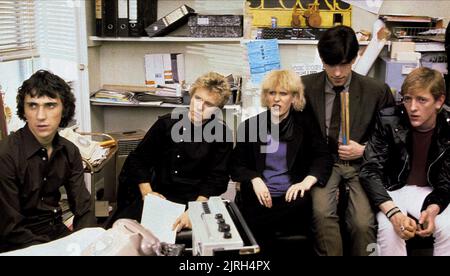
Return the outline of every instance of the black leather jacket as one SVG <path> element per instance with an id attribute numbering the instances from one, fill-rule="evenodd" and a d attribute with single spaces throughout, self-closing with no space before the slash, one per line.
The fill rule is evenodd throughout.
<path id="1" fill-rule="evenodd" d="M 403 106 L 397 106 L 384 109 L 380 111 L 374 132 L 367 145 L 363 156 L 364 160 L 360 172 L 360 180 L 372 204 L 376 207 L 387 201 L 392 200 L 387 192 L 399 189 L 406 185 L 407 178 L 410 172 L 411 140 L 409 119 Z M 440 213 L 447 207 L 450 202 L 450 107 L 444 106 L 443 110 L 438 114 L 436 127 L 433 136 L 428 156 L 427 167 L 427 177 L 428 183 L 434 190 L 426 197 L 422 207 L 422 211 L 432 204 L 437 204 L 440 208 Z"/>

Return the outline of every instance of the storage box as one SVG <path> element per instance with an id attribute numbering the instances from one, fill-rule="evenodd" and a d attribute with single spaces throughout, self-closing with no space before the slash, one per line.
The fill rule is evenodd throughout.
<path id="1" fill-rule="evenodd" d="M 419 62 L 398 61 L 387 57 L 382 57 L 379 66 L 376 67 L 375 74 L 376 78 L 383 81 L 389 85 L 391 89 L 395 90 L 395 97 L 396 101 L 401 101 L 401 96 L 399 93 L 401 89 L 403 82 L 408 74 L 413 70 L 420 66 Z"/>
<path id="2" fill-rule="evenodd" d="M 204 38 L 207 37 L 222 37 L 229 38 L 242 37 L 243 33 L 243 17 L 239 15 L 196 15 L 189 18 L 188 24 L 191 36 L 194 37 Z"/>

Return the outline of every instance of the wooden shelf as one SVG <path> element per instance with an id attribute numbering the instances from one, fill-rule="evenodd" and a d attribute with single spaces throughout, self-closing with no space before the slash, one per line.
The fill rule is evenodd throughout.
<path id="1" fill-rule="evenodd" d="M 152 38 L 148 37 L 105 37 L 90 36 L 90 41 L 109 42 L 165 42 L 169 42 L 192 43 L 240 43 L 243 38 L 205 38 L 183 37 L 156 37 Z"/>
<path id="2" fill-rule="evenodd" d="M 90 39 L 91 41 L 104 42 L 152 42 L 156 43 L 163 42 L 168 42 L 191 43 L 246 43 L 253 40 L 248 39 L 238 38 L 205 38 L 183 37 L 156 37 L 152 38 L 148 37 L 103 37 L 91 36 Z M 318 40 L 278 40 L 280 45 L 317 45 Z M 363 46 L 369 44 L 368 40 L 359 43 Z"/>
<path id="3" fill-rule="evenodd" d="M 186 105 L 172 104 L 165 103 L 159 104 L 145 103 L 129 103 L 131 104 L 125 103 L 114 103 L 100 102 L 96 102 L 91 100 L 91 105 L 98 106 L 115 107 L 141 107 L 162 108 L 176 108 L 178 107 L 183 108 L 187 108 L 190 106 Z M 235 110 L 241 110 L 241 105 L 235 105 L 237 104 L 233 105 L 226 105 L 225 104 L 224 109 Z"/>

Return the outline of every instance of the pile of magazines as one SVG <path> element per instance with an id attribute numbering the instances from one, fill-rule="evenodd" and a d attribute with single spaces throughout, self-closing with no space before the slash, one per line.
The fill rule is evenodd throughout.
<path id="1" fill-rule="evenodd" d="M 155 102 L 160 103 L 179 104 L 183 104 L 183 98 L 180 91 L 174 88 L 168 87 L 160 87 L 156 88 L 125 86 L 108 85 L 94 93 L 91 97 L 91 102 L 117 104 L 135 104 Z"/>

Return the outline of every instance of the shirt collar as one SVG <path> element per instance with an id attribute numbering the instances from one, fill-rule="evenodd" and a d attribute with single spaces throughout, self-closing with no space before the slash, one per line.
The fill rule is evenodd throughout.
<path id="1" fill-rule="evenodd" d="M 329 81 L 328 76 L 326 76 L 326 80 L 325 91 L 326 93 L 335 94 L 334 90 L 333 89 L 334 85 Z M 352 73 L 351 73 L 348 79 L 344 85 L 345 89 L 344 91 L 349 91 L 349 88 L 352 77 Z"/>
<path id="2" fill-rule="evenodd" d="M 27 124 L 20 130 L 23 136 L 23 140 L 24 144 L 23 145 L 27 159 L 31 157 L 43 149 L 43 147 L 36 138 L 29 128 L 28 124 Z M 63 145 L 61 144 L 61 140 L 59 135 L 57 131 L 52 142 L 54 152 L 61 149 Z"/>

